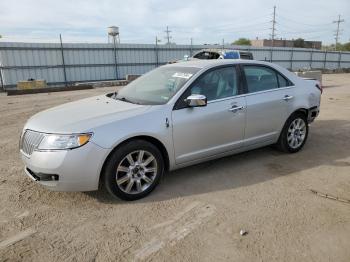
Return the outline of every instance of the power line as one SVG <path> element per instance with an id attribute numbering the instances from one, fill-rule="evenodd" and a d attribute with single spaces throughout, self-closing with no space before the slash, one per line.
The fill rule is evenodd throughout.
<path id="1" fill-rule="evenodd" d="M 203 27 L 207 29 L 211 29 L 218 30 L 216 29 L 225 30 L 240 29 L 242 30 L 251 28 L 255 28 L 263 26 L 267 24 L 270 24 L 270 21 L 266 21 L 264 22 L 251 24 L 235 25 L 228 26 L 222 27 L 218 26 L 213 28 L 211 27 Z"/>
<path id="2" fill-rule="evenodd" d="M 267 28 L 266 29 L 266 24 L 270 24 L 270 22 L 265 22 L 267 23 L 263 23 L 254 25 L 250 25 L 250 27 L 246 27 L 244 26 L 240 27 L 224 28 L 217 27 L 212 29 L 210 28 L 204 27 L 195 29 L 187 28 L 182 28 L 178 27 L 177 26 L 176 31 L 182 34 L 183 33 L 195 34 L 198 33 L 202 34 L 205 33 L 213 33 L 217 34 L 221 33 L 242 32 L 259 31 L 264 30 L 271 30 Z"/>
<path id="3" fill-rule="evenodd" d="M 281 33 L 282 31 L 284 35 L 289 35 L 298 34 L 299 36 L 303 36 L 307 38 L 316 38 L 320 36 L 321 35 L 325 35 L 325 33 L 328 33 L 332 31 L 332 30 L 333 29 L 325 27 L 333 24 L 331 23 L 324 24 L 323 23 L 323 28 L 319 27 L 322 26 L 321 24 L 315 25 L 300 23 L 298 24 L 301 24 L 309 26 L 313 26 L 314 28 L 310 27 L 306 28 L 303 29 L 305 30 L 301 30 L 294 26 L 290 26 L 289 24 L 284 24 L 286 23 L 290 23 L 286 21 L 288 20 L 291 21 L 295 21 L 293 20 L 288 18 L 284 18 L 277 14 L 276 15 L 277 19 L 287 20 L 285 21 L 274 22 L 280 26 L 281 28 Z"/>
<path id="4" fill-rule="evenodd" d="M 222 24 L 208 25 L 204 26 L 204 27 L 209 29 L 210 28 L 216 29 L 217 28 L 233 28 L 231 27 L 239 28 L 248 26 L 248 27 L 262 24 L 263 23 L 269 23 L 271 22 L 266 20 L 266 16 L 263 17 L 253 18 L 246 21 L 242 19 L 238 19 L 240 20 L 236 22 L 231 22 Z"/>
<path id="5" fill-rule="evenodd" d="M 282 30 L 284 34 L 312 34 L 326 32 L 331 32 L 334 30 L 330 29 L 315 29 L 313 30 L 309 29 L 303 30 L 299 30 L 296 28 L 290 27 L 280 23 L 278 23 Z"/>
<path id="6" fill-rule="evenodd" d="M 285 20 L 287 22 L 292 22 L 293 24 L 297 24 L 305 26 L 314 27 L 322 27 L 331 25 L 332 23 L 315 24 L 309 24 L 294 20 L 284 16 L 282 16 L 278 14 L 275 15 L 280 19 Z"/>
<path id="7" fill-rule="evenodd" d="M 319 27 L 315 28 L 305 27 L 301 27 L 297 25 L 292 25 L 288 24 L 284 21 L 279 20 L 278 25 L 280 26 L 278 27 L 286 28 L 286 30 L 296 32 L 296 33 L 301 32 L 311 32 L 324 31 L 329 30 L 327 31 L 331 31 L 334 29 L 330 26 L 334 23 L 329 23 L 329 25 L 327 26 Z M 277 16 L 278 19 L 281 17 Z M 283 31 L 285 30 L 284 28 Z"/>
<path id="8" fill-rule="evenodd" d="M 343 18 L 342 20 L 340 15 L 338 16 L 338 20 L 332 22 L 337 24 L 337 28 L 335 34 L 335 50 L 337 50 L 338 41 L 339 39 L 339 35 L 341 34 L 339 30 L 340 26 L 340 23 L 346 22 L 345 21 Z"/>
<path id="9" fill-rule="evenodd" d="M 167 44 L 169 45 L 170 44 L 170 40 L 172 37 L 171 38 L 170 33 L 173 32 L 169 30 L 168 26 L 167 26 L 165 31 L 163 31 L 167 34 L 166 35 L 165 39 L 167 39 Z"/>

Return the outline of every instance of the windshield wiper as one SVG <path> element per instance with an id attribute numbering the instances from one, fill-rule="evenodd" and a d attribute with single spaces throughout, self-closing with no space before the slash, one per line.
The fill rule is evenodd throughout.
<path id="1" fill-rule="evenodd" d="M 107 94 L 107 97 L 109 97 L 116 100 L 120 100 L 126 102 L 133 103 L 135 103 L 125 97 L 118 97 L 118 92 L 115 92 Z"/>
<path id="2" fill-rule="evenodd" d="M 137 103 L 126 98 L 127 97 L 122 97 L 118 98 L 120 97 L 115 97 L 115 99 L 130 103 L 135 104 L 140 104 L 138 103 Z"/>

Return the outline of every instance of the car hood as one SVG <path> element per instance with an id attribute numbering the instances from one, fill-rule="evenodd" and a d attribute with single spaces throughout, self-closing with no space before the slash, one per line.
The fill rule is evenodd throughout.
<path id="1" fill-rule="evenodd" d="M 146 105 L 139 105 L 113 99 L 103 95 L 80 100 L 64 104 L 41 112 L 31 117 L 26 124 L 25 129 L 29 129 L 41 132 L 54 133 L 76 133 L 93 131 L 94 128 L 116 121 L 135 116 L 141 114 L 150 108 L 152 106 Z"/>

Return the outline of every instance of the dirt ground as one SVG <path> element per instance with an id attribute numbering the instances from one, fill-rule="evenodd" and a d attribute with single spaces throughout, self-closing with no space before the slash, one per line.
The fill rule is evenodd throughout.
<path id="1" fill-rule="evenodd" d="M 105 93 L 113 88 L 8 97 L 0 93 L 0 261 L 133 261 L 137 260 L 154 261 L 350 261 L 350 204 L 324 198 L 313 193 L 310 189 L 345 199 L 350 199 L 350 74 L 324 75 L 325 90 L 323 95 L 320 116 L 311 126 L 308 142 L 302 151 L 296 154 L 284 154 L 268 147 L 179 170 L 166 175 L 157 189 L 147 198 L 134 202 L 125 202 L 111 199 L 105 192 L 75 193 L 51 192 L 34 183 L 24 175 L 22 162 L 19 157 L 18 140 L 25 121 L 34 113 L 53 106 L 81 98 Z M 241 228 L 249 232 L 243 236 L 239 235 Z"/>

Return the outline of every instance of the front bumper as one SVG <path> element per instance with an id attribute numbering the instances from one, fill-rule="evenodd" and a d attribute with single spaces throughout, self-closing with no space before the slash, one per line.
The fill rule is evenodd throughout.
<path id="1" fill-rule="evenodd" d="M 42 151 L 35 151 L 29 156 L 27 156 L 21 152 L 21 156 L 25 166 L 25 173 L 33 180 L 51 190 L 58 191 L 88 191 L 97 190 L 98 188 L 100 173 L 105 159 L 108 154 L 108 150 L 97 145 L 92 142 L 88 142 L 85 146 L 70 150 Z"/>

